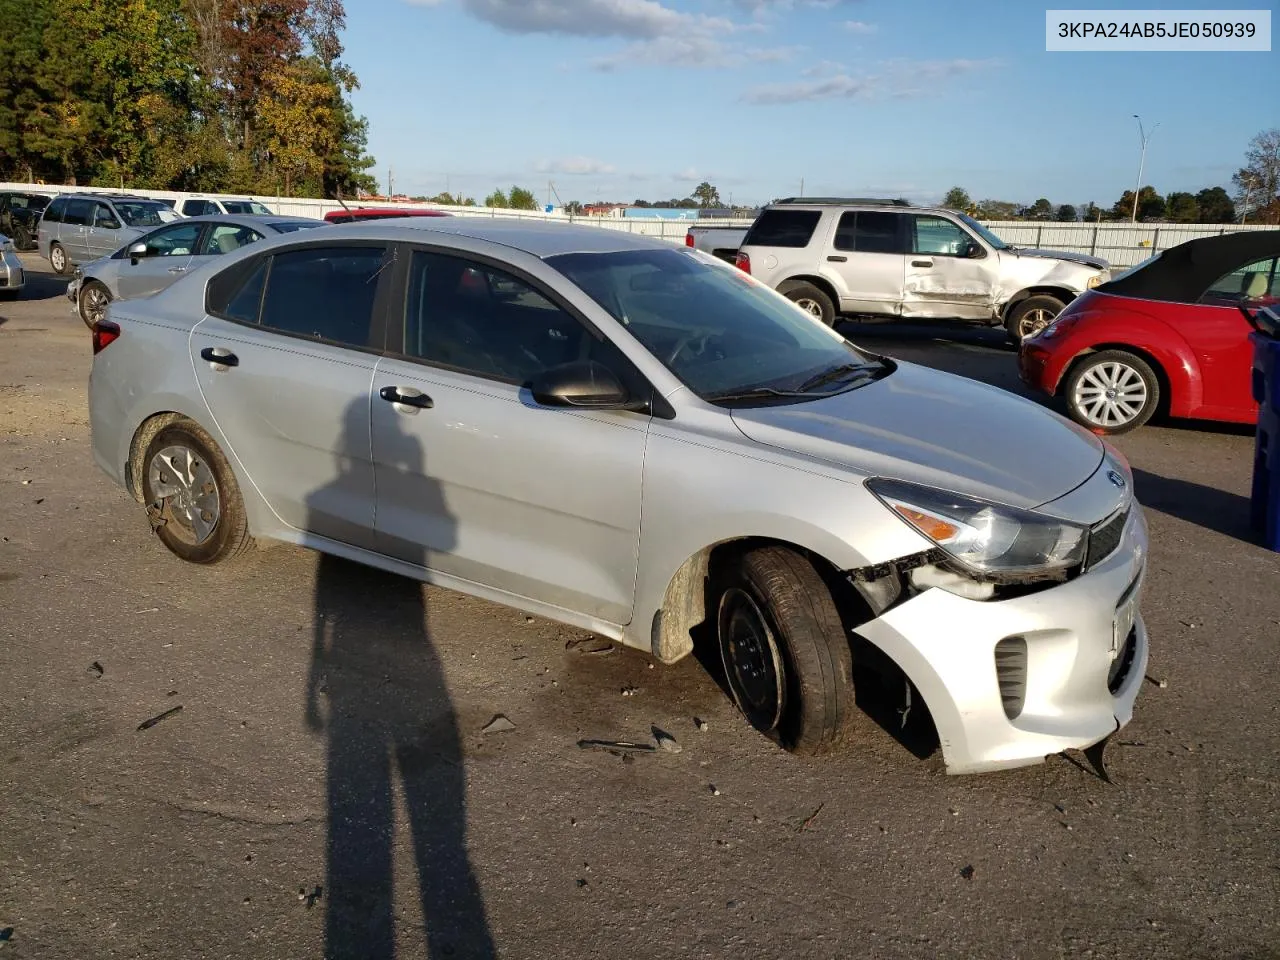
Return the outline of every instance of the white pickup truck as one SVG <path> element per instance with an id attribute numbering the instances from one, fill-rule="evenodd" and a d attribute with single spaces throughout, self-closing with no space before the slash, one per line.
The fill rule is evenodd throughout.
<path id="1" fill-rule="evenodd" d="M 685 245 L 713 255 L 730 263 L 734 263 L 737 252 L 750 227 L 720 226 L 696 226 L 690 228 L 686 234 Z"/>

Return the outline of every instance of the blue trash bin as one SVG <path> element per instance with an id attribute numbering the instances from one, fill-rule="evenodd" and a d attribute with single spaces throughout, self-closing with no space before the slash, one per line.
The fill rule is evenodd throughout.
<path id="1" fill-rule="evenodd" d="M 1251 503 L 1252 526 L 1263 535 L 1263 544 L 1273 551 L 1280 551 L 1280 341 L 1259 332 L 1250 335 L 1254 350 L 1251 384 L 1253 397 L 1259 404 Z"/>

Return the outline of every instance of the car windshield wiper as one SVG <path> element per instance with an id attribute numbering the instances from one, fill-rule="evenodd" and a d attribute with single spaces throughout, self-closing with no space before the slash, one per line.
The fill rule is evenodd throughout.
<path id="1" fill-rule="evenodd" d="M 809 378 L 798 385 L 795 389 L 803 394 L 814 387 L 833 382 L 854 375 L 872 376 L 878 365 L 865 363 L 861 364 L 846 363 L 838 365 Z"/>
<path id="2" fill-rule="evenodd" d="M 732 391 L 716 394 L 706 395 L 705 400 L 712 402 L 746 400 L 778 397 L 783 398 L 798 398 L 813 399 L 822 395 L 793 390 L 786 390 L 769 387 L 757 387 L 739 391 Z"/>

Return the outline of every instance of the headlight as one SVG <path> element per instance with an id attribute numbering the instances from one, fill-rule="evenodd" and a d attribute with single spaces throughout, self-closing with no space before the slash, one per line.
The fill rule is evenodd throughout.
<path id="1" fill-rule="evenodd" d="M 866 486 L 903 521 L 931 541 L 979 580 L 1005 581 L 1065 580 L 1070 570 L 1083 564 L 1087 548 L 1089 529 L 1025 510 L 931 487 L 895 480 L 876 478 L 868 480 Z"/>
<path id="2" fill-rule="evenodd" d="M 1092 289 L 1098 286 L 1107 280 L 1107 276 L 1104 274 L 1098 274 L 1089 278 L 1087 282 L 1087 288 Z"/>

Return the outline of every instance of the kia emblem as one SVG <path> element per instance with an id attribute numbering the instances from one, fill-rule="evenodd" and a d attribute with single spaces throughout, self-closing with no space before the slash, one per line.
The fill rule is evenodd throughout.
<path id="1" fill-rule="evenodd" d="M 1108 471 L 1108 478 L 1112 484 L 1118 488 L 1125 489 L 1126 482 L 1123 476 L 1114 470 Z"/>

